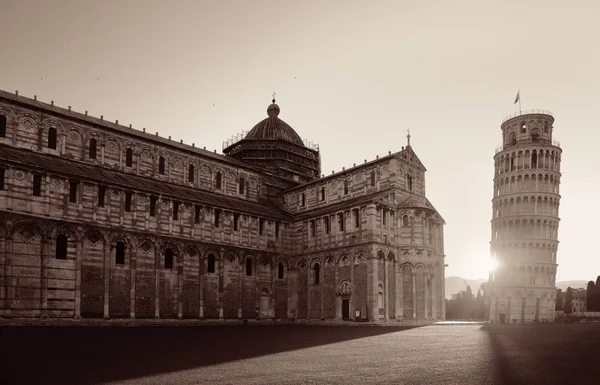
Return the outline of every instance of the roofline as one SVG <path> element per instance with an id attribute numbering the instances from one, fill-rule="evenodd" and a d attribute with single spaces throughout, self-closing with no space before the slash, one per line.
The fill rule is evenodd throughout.
<path id="1" fill-rule="evenodd" d="M 122 134 L 163 145 L 207 158 L 216 161 L 221 161 L 237 167 L 243 168 L 257 172 L 247 164 L 225 155 L 200 148 L 183 143 L 178 143 L 175 141 L 155 135 L 116 123 L 111 122 L 68 109 L 36 100 L 20 95 L 13 94 L 7 91 L 0 90 L 0 100 L 4 100 L 22 106 L 39 111 L 45 112 L 51 115 L 59 114 L 62 118 L 95 127 L 99 127 Z"/>

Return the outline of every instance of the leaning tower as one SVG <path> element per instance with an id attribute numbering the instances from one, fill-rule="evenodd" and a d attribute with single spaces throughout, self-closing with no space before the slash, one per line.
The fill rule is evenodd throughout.
<path id="1" fill-rule="evenodd" d="M 555 281 L 557 265 L 556 255 L 558 246 L 560 165 L 562 151 L 558 142 L 553 139 L 553 127 L 554 119 L 550 112 L 538 110 L 520 112 L 505 118 L 501 125 L 503 143 L 496 151 L 494 158 L 494 187 L 492 225 L 491 254 L 497 263 L 497 268 L 490 274 L 486 288 L 486 321 L 503 323 L 526 322 L 553 322 L 555 314 L 554 310 L 556 293 Z"/>

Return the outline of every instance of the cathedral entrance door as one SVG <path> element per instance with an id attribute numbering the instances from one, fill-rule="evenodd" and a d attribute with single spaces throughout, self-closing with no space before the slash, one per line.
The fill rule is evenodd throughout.
<path id="1" fill-rule="evenodd" d="M 259 310 L 259 317 L 262 318 L 268 318 L 270 315 L 270 300 L 269 296 L 264 295 L 260 297 Z"/>
<path id="2" fill-rule="evenodd" d="M 350 300 L 346 298 L 347 299 L 342 299 L 342 319 L 345 320 L 349 320 L 350 308 Z"/>
<path id="3" fill-rule="evenodd" d="M 506 322 L 505 321 L 506 314 L 502 313 L 500 314 L 499 315 L 500 324 L 501 322 L 502 324 Z"/>

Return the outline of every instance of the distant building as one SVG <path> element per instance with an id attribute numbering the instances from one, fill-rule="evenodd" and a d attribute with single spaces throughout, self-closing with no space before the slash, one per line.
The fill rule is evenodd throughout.
<path id="1" fill-rule="evenodd" d="M 248 318 L 361 320 L 424 323 L 445 318 L 443 219 L 425 196 L 425 168 L 409 144 L 399 151 L 327 176 L 321 174 L 319 148 L 302 140 L 295 130 L 279 118 L 280 109 L 274 100 L 267 110 L 268 116 L 243 135 L 224 143 L 222 154 L 128 127 L 33 99 L 0 91 L 0 317 L 241 319 Z"/>
<path id="2" fill-rule="evenodd" d="M 572 289 L 572 313 L 587 312 L 587 289 Z M 566 292 L 564 292 L 562 298 L 563 312 L 566 298 Z"/>
<path id="3" fill-rule="evenodd" d="M 558 215 L 560 198 L 559 191 L 561 174 L 560 169 L 562 149 L 553 138 L 554 120 L 550 112 L 534 110 L 520 112 L 505 119 L 501 125 L 503 140 L 502 146 L 498 148 L 494 157 L 494 184 L 492 226 L 491 253 L 498 263 L 498 269 L 490 274 L 484 295 L 486 303 L 486 320 L 493 322 L 549 322 L 554 320 L 556 290 L 555 285 L 559 219 Z"/>

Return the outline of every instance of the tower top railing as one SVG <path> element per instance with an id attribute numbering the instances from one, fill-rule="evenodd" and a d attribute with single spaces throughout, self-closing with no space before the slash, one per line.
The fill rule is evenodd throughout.
<path id="1" fill-rule="evenodd" d="M 524 115 L 535 114 L 541 114 L 546 115 L 553 116 L 551 112 L 549 111 L 538 109 L 532 109 L 528 110 L 524 110 L 516 112 L 506 117 L 502 120 L 502 124 L 507 121 L 513 118 Z"/>
<path id="2" fill-rule="evenodd" d="M 244 139 L 249 131 L 243 131 L 235 135 L 222 142 L 222 151 L 234 144 Z M 314 142 L 307 139 L 302 139 L 304 146 L 309 149 L 319 152 L 319 144 Z"/>

